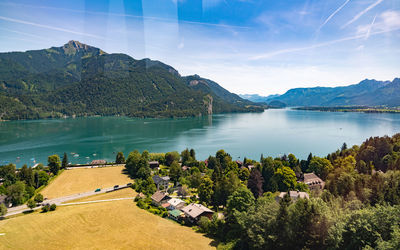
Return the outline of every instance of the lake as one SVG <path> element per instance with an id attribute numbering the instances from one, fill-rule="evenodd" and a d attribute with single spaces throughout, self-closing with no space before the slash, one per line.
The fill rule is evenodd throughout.
<path id="1" fill-rule="evenodd" d="M 186 148 L 194 148 L 198 159 L 204 159 L 218 150 L 223 149 L 232 155 L 233 159 L 242 159 L 246 157 L 259 160 L 262 153 L 266 156 L 279 156 L 284 154 L 293 153 L 299 158 L 305 159 L 310 152 L 316 155 L 324 156 L 338 149 L 345 141 L 349 146 L 361 143 L 370 136 L 392 135 L 400 132 L 400 114 L 375 114 L 307 111 L 284 109 L 276 110 L 267 110 L 263 113 L 223 114 L 204 117 L 166 119 L 144 119 L 121 117 L 95 117 L 25 121 L 14 121 L 0 122 L 0 164 L 14 163 L 19 167 L 25 164 L 32 165 L 39 162 L 47 163 L 47 156 L 54 154 L 59 154 L 61 158 L 64 152 L 68 153 L 69 161 L 73 163 L 86 163 L 96 159 L 114 160 L 117 152 L 122 151 L 126 155 L 135 149 L 153 152 L 181 151 Z"/>

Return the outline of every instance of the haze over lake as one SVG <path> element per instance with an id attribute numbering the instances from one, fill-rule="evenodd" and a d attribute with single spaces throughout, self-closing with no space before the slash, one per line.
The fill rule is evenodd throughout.
<path id="1" fill-rule="evenodd" d="M 284 154 L 293 153 L 298 157 L 305 159 L 310 152 L 316 155 L 324 156 L 336 150 L 345 142 L 350 146 L 361 143 L 370 136 L 392 135 L 400 131 L 400 115 L 389 114 L 342 113 L 303 111 L 283 109 L 281 110 L 267 110 L 263 113 L 224 114 L 207 117 L 203 117 L 168 119 L 142 119 L 122 117 L 94 117 L 70 119 L 61 119 L 26 121 L 12 121 L 0 123 L 0 164 L 15 163 L 19 167 L 25 164 L 32 165 L 39 162 L 47 163 L 47 156 L 58 153 L 61 157 L 64 152 L 68 153 L 69 161 L 73 163 L 87 163 L 94 159 L 104 159 L 113 161 L 117 152 L 122 151 L 126 155 L 135 149 L 156 152 L 181 151 L 187 147 L 195 149 L 197 158 L 203 160 L 220 149 L 225 149 L 235 159 L 247 157 L 259 160 L 261 153 L 265 156 L 279 156 Z"/>

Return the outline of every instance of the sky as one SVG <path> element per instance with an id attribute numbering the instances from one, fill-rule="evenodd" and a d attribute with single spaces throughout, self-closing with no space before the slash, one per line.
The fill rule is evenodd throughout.
<path id="1" fill-rule="evenodd" d="M 396 77 L 400 77 L 400 0 L 319 0 L 311 1 L 289 0 L 108 0 L 0 0 L 0 52 L 33 50 L 61 46 L 71 40 L 75 40 L 100 48 L 108 53 L 125 53 L 136 59 L 148 58 L 161 61 L 174 67 L 183 75 L 196 74 L 215 81 L 230 91 L 239 94 L 282 94 L 291 88 L 321 86 L 342 86 L 357 83 L 364 79 L 391 80 Z"/>

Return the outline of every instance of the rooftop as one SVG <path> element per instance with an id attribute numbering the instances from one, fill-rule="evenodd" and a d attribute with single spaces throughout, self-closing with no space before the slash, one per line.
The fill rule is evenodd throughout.
<path id="1" fill-rule="evenodd" d="M 212 213 L 213 213 L 213 211 L 206 207 L 200 204 L 192 203 L 181 210 L 190 216 L 194 218 L 198 217 L 200 215 L 205 212 Z"/>
<path id="2" fill-rule="evenodd" d="M 163 200 L 167 195 L 167 193 L 159 191 L 155 192 L 151 197 L 151 199 L 157 202 L 159 202 Z"/>

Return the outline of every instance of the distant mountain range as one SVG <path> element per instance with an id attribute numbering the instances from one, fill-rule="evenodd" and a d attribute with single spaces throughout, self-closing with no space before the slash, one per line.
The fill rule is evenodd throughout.
<path id="1" fill-rule="evenodd" d="M 260 103 L 268 103 L 273 99 L 280 96 L 279 94 L 270 95 L 266 96 L 261 96 L 257 94 L 239 94 L 239 95 L 241 98 L 249 100 L 253 102 Z"/>
<path id="2" fill-rule="evenodd" d="M 263 108 L 226 90 L 216 83 L 210 80 L 202 78 L 198 75 L 182 77 L 174 68 L 161 62 L 148 59 L 136 60 L 126 54 L 109 54 L 98 48 L 83 44 L 77 41 L 71 41 L 61 47 L 53 47 L 48 49 L 19 52 L 0 53 L 0 120 L 31 119 L 71 116 L 102 115 L 122 115 L 139 117 L 194 116 L 225 112 L 262 112 Z"/>
<path id="3" fill-rule="evenodd" d="M 357 84 L 339 87 L 324 87 L 302 88 L 296 88 L 288 90 L 285 94 L 272 97 L 273 98 L 267 97 L 261 102 L 281 101 L 289 106 L 305 106 L 309 107 L 316 106 L 326 107 L 347 106 L 377 106 L 400 107 L 400 78 L 396 78 L 392 81 L 379 81 L 366 79 Z M 257 102 L 260 100 L 251 96 L 248 99 L 248 95 L 240 95 L 244 98 Z"/>

